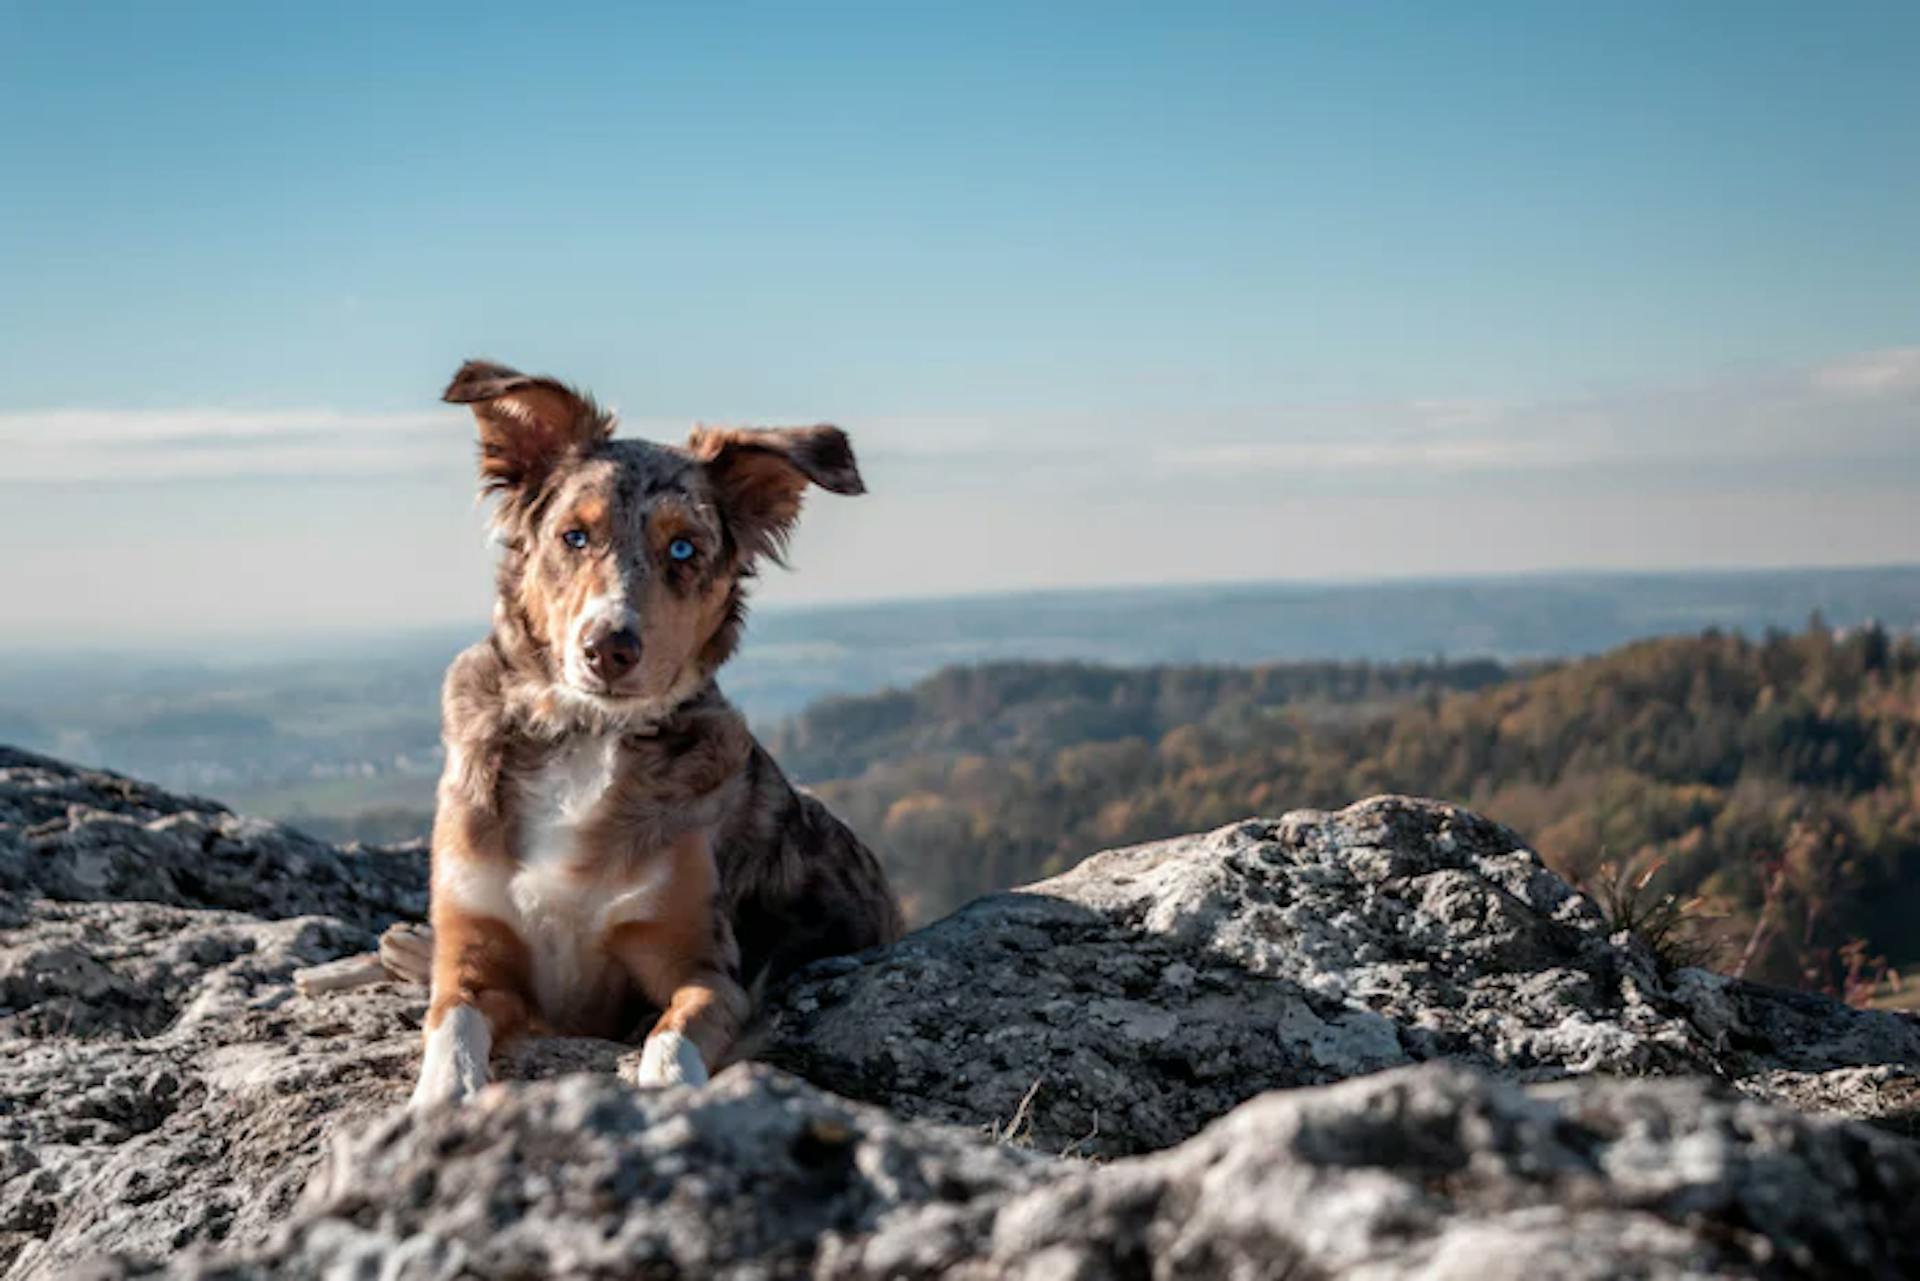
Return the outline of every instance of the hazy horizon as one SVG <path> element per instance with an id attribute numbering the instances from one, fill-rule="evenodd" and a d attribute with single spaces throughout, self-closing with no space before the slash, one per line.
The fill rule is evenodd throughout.
<path id="1" fill-rule="evenodd" d="M 1087 584 L 847 599 L 750 601 L 750 617 L 779 624 L 945 610 L 971 610 L 1028 603 L 1068 611 L 1107 602 L 1155 604 L 1178 598 L 1387 597 L 1429 589 L 1460 592 L 1515 591 L 1531 586 L 1549 592 L 1587 587 L 1616 593 L 1634 583 L 1687 592 L 1710 586 L 1757 586 L 1768 580 L 1819 580 L 1852 586 L 1909 578 L 1920 602 L 1920 561 L 1876 563 L 1706 566 L 1654 569 L 1610 567 L 1346 578 L 1234 579 L 1176 582 Z M 319 654 L 334 658 L 340 649 L 378 651 L 396 646 L 476 642 L 490 631 L 491 617 L 484 611 L 471 617 L 392 624 L 342 624 L 336 629 L 321 628 L 238 631 L 146 629 L 129 640 L 96 633 L 40 635 L 29 627 L 0 633 L 0 657 L 48 664 L 95 655 L 126 657 L 141 653 L 161 663 L 276 663 Z M 1321 653 L 1290 652 L 1292 659 L 1375 660 L 1379 655 L 1331 650 Z M 1920 629 L 1920 603 L 1910 615 L 1875 618 L 1900 630 Z M 1777 617 L 1771 625 L 1796 626 L 1823 603 L 1810 598 L 1802 611 Z M 1492 649 L 1454 653 L 1452 657 L 1515 656 Z M 752 650 L 755 630 L 750 622 L 746 646 Z M 1678 630 L 1693 630 L 1691 620 Z"/>
<path id="2" fill-rule="evenodd" d="M 1679 574 L 1562 574 L 1363 583 L 1250 584 L 1066 591 L 767 610 L 750 627 L 741 652 L 720 675 L 720 686 L 757 726 L 768 729 L 826 698 L 900 690 L 958 665 L 1075 663 L 1110 668 L 1352 663 L 1478 665 L 1569 660 L 1653 637 L 1715 628 L 1761 641 L 1768 632 L 1799 633 L 1815 612 L 1839 629 L 1878 619 L 1894 633 L 1920 636 L 1920 566 Z M 0 663 L 0 741 L 215 794 L 275 816 L 398 807 L 424 814 L 440 759 L 438 689 L 448 659 L 483 633 L 479 625 L 273 644 L 148 644 L 111 651 L 11 649 Z"/>

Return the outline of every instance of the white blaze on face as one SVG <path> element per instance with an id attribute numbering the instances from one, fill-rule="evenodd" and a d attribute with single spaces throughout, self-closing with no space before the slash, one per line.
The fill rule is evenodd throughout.
<path id="1" fill-rule="evenodd" d="M 575 688 L 584 691 L 598 691 L 601 681 L 592 673 L 584 652 L 588 638 L 624 629 L 640 634 L 640 619 L 624 596 L 597 594 L 587 599 L 573 621 L 562 658 L 563 674 L 567 682 Z"/>

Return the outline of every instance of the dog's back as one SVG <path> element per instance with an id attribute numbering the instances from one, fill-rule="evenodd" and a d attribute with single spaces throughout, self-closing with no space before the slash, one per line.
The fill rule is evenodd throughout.
<path id="1" fill-rule="evenodd" d="M 857 952 L 896 940 L 904 925 L 877 858 L 818 798 L 794 788 L 768 753 L 756 742 L 747 763 L 744 803 L 724 821 L 717 844 L 723 896 L 741 951 L 743 972 L 750 987 L 775 982 L 811 960 Z"/>

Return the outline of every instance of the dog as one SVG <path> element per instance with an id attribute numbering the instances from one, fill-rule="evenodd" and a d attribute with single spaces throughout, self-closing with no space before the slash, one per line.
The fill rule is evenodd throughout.
<path id="1" fill-rule="evenodd" d="M 496 500 L 491 526 L 501 549 L 491 636 L 454 659 L 443 686 L 444 765 L 431 844 L 431 994 L 414 1109 L 465 1098 L 486 1084 L 491 1048 L 523 1029 L 624 1040 L 649 1027 L 632 1079 L 641 1087 L 701 1083 L 726 1060 L 752 1010 L 748 994 L 817 958 L 860 951 L 898 938 L 902 918 L 876 857 L 816 799 L 795 790 L 715 685 L 715 673 L 737 648 L 755 567 L 781 558 L 809 484 L 845 496 L 865 492 L 848 437 L 836 427 L 694 430 L 684 448 L 613 437 L 614 418 L 572 387 L 484 361 L 467 362 L 442 397 L 471 409 L 479 431 L 481 491 Z"/>

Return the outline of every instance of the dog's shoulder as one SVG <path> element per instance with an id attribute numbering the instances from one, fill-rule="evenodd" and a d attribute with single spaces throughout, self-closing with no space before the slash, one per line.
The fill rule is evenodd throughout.
<path id="1" fill-rule="evenodd" d="M 484 706 L 497 707 L 504 702 L 506 665 L 492 640 L 483 640 L 468 647 L 455 656 L 446 670 L 442 684 L 443 729 L 453 729 L 456 716 L 463 721 Z"/>
<path id="2" fill-rule="evenodd" d="M 441 792 L 442 806 L 453 800 L 484 811 L 494 809 L 504 750 L 506 715 L 506 667 L 493 643 L 484 640 L 459 653 L 449 665 L 442 686 L 442 740 L 447 759 Z"/>

